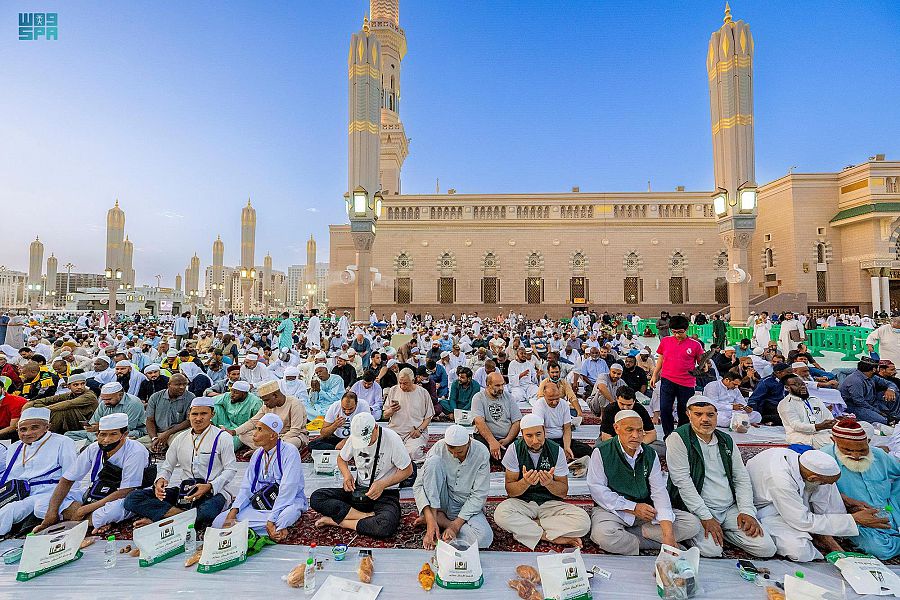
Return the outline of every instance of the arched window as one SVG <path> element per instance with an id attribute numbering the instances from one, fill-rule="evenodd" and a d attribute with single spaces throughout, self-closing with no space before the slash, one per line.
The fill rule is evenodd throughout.
<path id="1" fill-rule="evenodd" d="M 766 268 L 773 268 L 774 266 L 773 250 L 770 248 L 765 249 L 765 262 Z"/>
<path id="2" fill-rule="evenodd" d="M 817 246 L 817 261 L 820 265 L 826 263 L 826 249 L 824 243 L 818 243 Z"/>

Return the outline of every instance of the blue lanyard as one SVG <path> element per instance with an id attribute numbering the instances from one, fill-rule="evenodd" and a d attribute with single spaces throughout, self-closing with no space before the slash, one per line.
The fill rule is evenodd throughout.
<path id="1" fill-rule="evenodd" d="M 260 473 L 261 463 L 266 450 L 260 449 L 261 451 L 258 456 L 254 469 L 254 474 L 251 487 L 252 492 L 256 491 Z M 281 446 L 281 440 L 279 439 L 276 443 L 276 456 L 279 473 L 283 472 L 282 471 Z"/>

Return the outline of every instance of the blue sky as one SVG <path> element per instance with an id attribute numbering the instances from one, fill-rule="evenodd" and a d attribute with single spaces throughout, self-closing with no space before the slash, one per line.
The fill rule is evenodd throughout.
<path id="1" fill-rule="evenodd" d="M 364 0 L 272 2 L 28 2 L 5 1 L 0 11 L 0 193 L 3 243 L 0 264 L 25 271 L 29 241 L 38 233 L 50 252 L 79 271 L 99 272 L 104 267 L 105 213 L 117 196 L 127 216 L 126 229 L 136 246 L 137 283 L 152 283 L 157 272 L 170 284 L 196 250 L 206 266 L 217 233 L 225 240 L 227 265 L 239 260 L 239 211 L 250 195 L 258 211 L 257 262 L 269 250 L 278 269 L 305 262 L 305 240 L 313 233 L 319 242 L 320 261 L 327 255 L 327 224 L 345 222 L 342 198 L 346 186 L 347 44 L 369 7 Z M 410 47 L 403 64 L 401 117 L 412 142 L 403 173 L 404 193 L 433 193 L 436 181 L 461 193 L 560 192 L 578 184 L 582 191 L 642 191 L 650 180 L 654 190 L 711 189 L 712 166 L 705 56 L 710 33 L 721 25 L 724 3 L 713 1 L 657 2 L 583 2 L 403 0 L 399 14 Z M 793 2 L 735 1 L 732 15 L 750 22 L 756 44 L 754 71 L 757 179 L 762 184 L 789 171 L 831 172 L 880 152 L 900 159 L 900 10 L 893 0 Z M 18 11 L 58 11 L 60 41 L 17 41 Z"/>

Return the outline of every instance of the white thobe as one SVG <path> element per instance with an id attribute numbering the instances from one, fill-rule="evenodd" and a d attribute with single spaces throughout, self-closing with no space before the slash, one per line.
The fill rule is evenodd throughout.
<path id="1" fill-rule="evenodd" d="M 58 434 L 49 432 L 31 444 L 26 445 L 20 441 L 12 444 L 8 450 L 8 474 L 0 483 L 5 484 L 12 480 L 26 480 L 32 485 L 29 496 L 22 500 L 14 501 L 0 508 L 0 536 L 6 535 L 16 523 L 20 522 L 32 514 L 39 519 L 43 519 L 48 509 L 51 496 L 60 477 L 76 462 L 76 452 L 74 442 L 70 439 Z M 60 511 L 66 510 L 73 501 L 80 500 L 82 490 L 74 485 L 60 507 Z"/>
<path id="2" fill-rule="evenodd" d="M 882 360 L 891 360 L 896 365 L 900 365 L 900 333 L 895 333 L 890 324 L 886 324 L 881 326 L 869 333 L 866 339 L 866 343 L 873 346 L 878 345 L 878 354 Z"/>
<path id="3" fill-rule="evenodd" d="M 514 399 L 520 402 L 525 401 L 529 402 L 535 400 L 537 396 L 537 384 L 536 369 L 533 363 L 527 360 L 522 362 L 515 360 L 510 363 L 508 370 L 509 383 L 507 387 Z M 529 372 L 525 376 L 519 377 L 523 372 Z"/>
<path id="4" fill-rule="evenodd" d="M 349 332 L 350 326 L 349 318 L 344 314 L 340 319 L 338 325 L 338 329 L 341 335 L 345 338 L 347 337 Z"/>
<path id="5" fill-rule="evenodd" d="M 318 316 L 312 316 L 308 322 L 306 335 L 307 337 L 307 348 L 321 348 L 321 323 Z"/>
<path id="6" fill-rule="evenodd" d="M 779 347 L 785 356 L 792 350 L 796 350 L 800 342 L 796 342 L 790 339 L 790 331 L 799 331 L 800 341 L 805 341 L 805 330 L 802 324 L 796 319 L 782 321 L 779 336 Z"/>
<path id="7" fill-rule="evenodd" d="M 746 400 L 737 387 L 730 390 L 719 380 L 710 383 L 704 386 L 703 395 L 710 399 L 717 409 L 717 427 L 730 428 L 734 410 L 732 405 L 737 404 L 747 405 Z M 744 412 L 750 423 L 761 423 L 761 414 L 754 410 L 751 414 Z"/>
<path id="8" fill-rule="evenodd" d="M 242 365 L 240 371 L 240 378 L 245 381 L 251 384 L 252 388 L 255 390 L 264 382 L 277 379 L 268 368 L 260 363 L 258 363 L 253 369 L 249 369 L 246 365 Z"/>
<path id="9" fill-rule="evenodd" d="M 191 429 L 181 432 L 172 438 L 164 460 L 158 467 L 157 480 L 164 477 L 172 486 L 174 474 L 179 482 L 184 479 L 199 478 L 212 485 L 212 494 L 225 493 L 225 488 L 236 473 L 237 465 L 231 436 L 217 427 L 210 424 L 207 430 L 197 436 Z M 221 431 L 215 455 L 211 457 L 214 441 Z"/>
<path id="10" fill-rule="evenodd" d="M 788 448 L 770 448 L 747 461 L 747 465 L 754 491 L 754 500 L 759 521 L 775 541 L 779 553 L 794 561 L 807 562 L 822 558 L 821 553 L 812 545 L 812 534 L 849 537 L 858 535 L 858 529 L 852 516 L 847 514 L 836 485 L 808 485 L 801 477 L 799 466 L 799 454 Z"/>
<path id="11" fill-rule="evenodd" d="M 823 401 L 818 398 L 811 396 L 805 401 L 799 397 L 791 394 L 779 402 L 777 409 L 785 428 L 786 440 L 788 444 L 803 444 L 812 446 L 817 449 L 833 443 L 830 430 L 817 431 L 815 428 L 816 424 L 833 419 L 833 415 Z"/>

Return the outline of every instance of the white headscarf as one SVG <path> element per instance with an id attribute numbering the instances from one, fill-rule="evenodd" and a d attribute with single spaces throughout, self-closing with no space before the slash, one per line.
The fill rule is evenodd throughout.
<path id="1" fill-rule="evenodd" d="M 179 370 L 188 378 L 189 382 L 193 382 L 194 378 L 198 375 L 202 373 L 202 369 L 199 366 L 192 362 L 183 362 L 179 364 Z"/>

